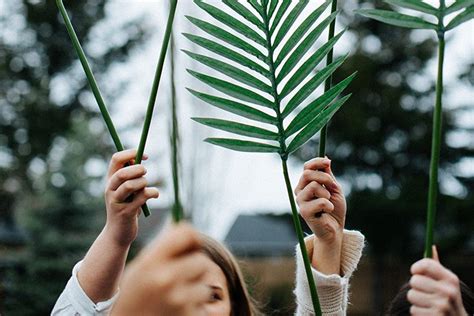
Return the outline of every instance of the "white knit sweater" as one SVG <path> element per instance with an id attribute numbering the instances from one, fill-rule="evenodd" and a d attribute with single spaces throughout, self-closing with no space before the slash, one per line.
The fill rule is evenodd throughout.
<path id="1" fill-rule="evenodd" d="M 354 231 L 344 230 L 343 240 L 341 254 L 341 270 L 342 276 L 334 274 L 332 275 L 326 275 L 319 272 L 313 268 L 312 270 L 315 281 L 323 315 L 328 316 L 343 316 L 347 313 L 349 282 L 350 277 L 355 270 L 361 257 L 364 244 L 364 237 L 359 231 Z M 299 247 L 296 247 L 296 261 L 297 265 L 296 272 L 296 286 L 294 292 L 296 297 L 297 305 L 296 315 L 301 316 L 310 316 L 315 315 L 313 307 L 308 283 L 305 271 L 302 256 Z M 306 237 L 309 258 L 311 258 L 313 249 L 312 248 L 313 243 L 308 241 L 312 240 L 313 236 Z"/>
<path id="2" fill-rule="evenodd" d="M 360 233 L 356 231 L 346 231 L 345 229 L 344 233 L 341 257 L 341 271 L 344 276 L 334 275 L 324 275 L 313 268 L 313 272 L 322 309 L 324 315 L 335 316 L 346 315 L 348 300 L 348 295 L 349 279 L 356 267 L 360 259 L 364 243 L 364 236 Z M 79 262 L 73 269 L 71 277 L 62 293 L 56 303 L 51 314 L 55 316 L 104 316 L 109 314 L 111 308 L 117 297 L 117 294 L 112 298 L 106 301 L 95 304 L 86 294 L 79 283 L 77 277 L 77 273 L 82 262 Z M 296 272 L 296 287 L 294 291 L 297 302 L 297 310 L 296 315 L 301 316 L 307 316 L 314 315 L 310 293 L 308 284 L 299 247 L 297 247 L 296 256 L 297 267 Z M 312 249 L 309 247 L 308 251 L 311 256 Z M 312 245 L 312 242 L 308 242 L 307 245 Z M 310 235 L 307 240 L 313 238 Z"/>

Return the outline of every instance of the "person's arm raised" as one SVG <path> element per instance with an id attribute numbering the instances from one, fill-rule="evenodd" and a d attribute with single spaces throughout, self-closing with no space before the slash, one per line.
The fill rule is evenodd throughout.
<path id="1" fill-rule="evenodd" d="M 109 166 L 105 196 L 107 215 L 106 225 L 87 253 L 79 269 L 77 277 L 81 287 L 89 298 L 95 303 L 109 299 L 117 292 L 120 279 L 123 272 L 130 245 L 135 240 L 138 230 L 138 217 L 140 213 L 140 208 L 148 199 L 157 198 L 159 194 L 156 188 L 147 187 L 146 170 L 142 165 L 123 166 L 133 160 L 136 154 L 136 150 L 126 150 L 114 154 Z M 128 198 L 133 195 L 133 199 Z"/>

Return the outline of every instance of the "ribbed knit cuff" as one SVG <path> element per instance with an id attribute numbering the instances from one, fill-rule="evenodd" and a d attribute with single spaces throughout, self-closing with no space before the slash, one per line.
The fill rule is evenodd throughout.
<path id="1" fill-rule="evenodd" d="M 364 237 L 360 232 L 344 230 L 343 241 L 341 252 L 341 268 L 342 276 L 334 274 L 328 275 L 321 273 L 314 268 L 312 270 L 316 285 L 322 311 L 324 315 L 333 316 L 341 316 L 346 314 L 348 299 L 348 295 L 349 279 L 356 268 L 362 254 L 362 250 L 364 245 Z M 301 252 L 298 245 L 296 248 L 296 286 L 294 292 L 296 296 L 297 306 L 296 316 L 307 316 L 314 315 L 314 311 L 312 301 Z M 312 242 L 314 235 L 306 237 L 305 241 L 309 252 L 312 252 Z"/>

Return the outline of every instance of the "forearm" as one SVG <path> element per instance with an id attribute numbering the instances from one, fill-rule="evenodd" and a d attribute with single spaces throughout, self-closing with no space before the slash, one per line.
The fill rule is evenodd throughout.
<path id="1" fill-rule="evenodd" d="M 315 236 L 312 240 L 312 249 L 307 249 L 310 251 L 312 260 L 312 265 L 315 269 L 324 274 L 329 275 L 334 274 L 341 275 L 341 268 L 340 270 L 341 263 L 341 255 L 342 241 L 343 237 L 342 230 L 339 236 L 330 241 L 324 241 Z"/>
<path id="2" fill-rule="evenodd" d="M 364 236 L 358 232 L 345 230 L 342 237 L 341 249 L 336 246 L 329 247 L 326 254 L 324 247 L 314 240 L 314 235 L 307 237 L 305 241 L 308 253 L 312 259 L 313 270 L 312 270 L 318 293 L 323 314 L 328 315 L 345 315 L 347 311 L 349 279 L 356 268 L 361 256 L 364 243 Z M 294 291 L 297 301 L 297 310 L 296 315 L 301 316 L 314 315 L 309 288 L 303 265 L 303 260 L 298 247 L 296 250 L 296 286 Z"/>
<path id="3" fill-rule="evenodd" d="M 130 245 L 120 245 L 114 241 L 106 226 L 94 242 L 85 257 L 77 276 L 79 282 L 82 288 L 89 298 L 95 303 L 109 299 L 118 291 L 118 285 L 124 269 Z"/>

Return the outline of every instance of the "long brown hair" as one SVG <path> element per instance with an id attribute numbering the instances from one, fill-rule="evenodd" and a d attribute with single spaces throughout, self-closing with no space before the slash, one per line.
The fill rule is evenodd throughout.
<path id="1" fill-rule="evenodd" d="M 201 233 L 200 237 L 202 241 L 202 250 L 210 259 L 218 265 L 225 275 L 229 292 L 231 304 L 231 316 L 256 316 L 261 315 L 255 303 L 249 294 L 246 285 L 242 272 L 237 261 L 230 251 L 222 244 L 214 239 Z"/>

